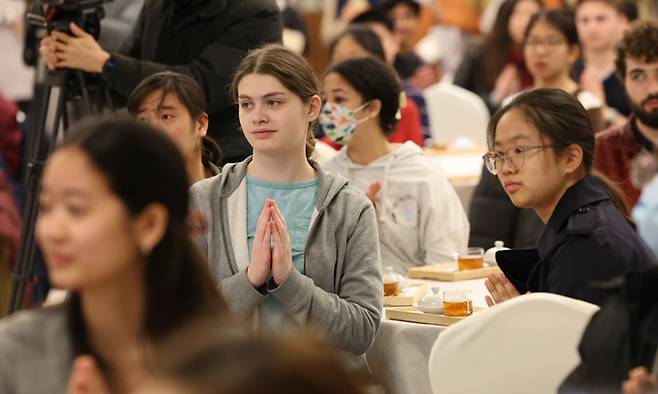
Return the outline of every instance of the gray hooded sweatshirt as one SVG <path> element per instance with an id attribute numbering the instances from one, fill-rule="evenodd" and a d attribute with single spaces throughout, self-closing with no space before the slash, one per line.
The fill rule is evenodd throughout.
<path id="1" fill-rule="evenodd" d="M 227 164 L 220 175 L 198 182 L 190 188 L 192 213 L 200 216 L 205 222 L 197 236 L 202 253 L 208 257 L 210 269 L 223 295 L 233 310 L 243 317 L 251 315 L 268 295 L 275 297 L 298 323 L 306 324 L 323 333 L 339 348 L 356 355 L 364 354 L 370 347 L 380 324 L 383 300 L 383 285 L 380 268 L 379 245 L 374 207 L 362 193 L 348 185 L 346 179 L 340 176 L 324 172 L 317 163 L 311 162 L 319 181 L 316 207 L 313 214 L 306 244 L 304 260 L 305 275 L 293 268 L 286 280 L 277 287 L 271 281 L 265 289 L 257 289 L 248 281 L 246 273 L 250 260 L 247 244 L 247 224 L 246 171 L 251 157 L 240 163 Z"/>

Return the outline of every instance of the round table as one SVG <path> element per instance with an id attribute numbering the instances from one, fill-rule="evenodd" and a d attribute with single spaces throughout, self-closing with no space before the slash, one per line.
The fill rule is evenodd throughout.
<path id="1" fill-rule="evenodd" d="M 428 371 L 428 361 L 432 346 L 440 333 L 448 327 L 393 320 L 384 317 L 374 342 L 367 354 L 368 363 L 376 378 L 389 388 L 389 392 L 397 394 L 432 394 Z M 488 307 L 484 298 L 488 294 L 483 279 L 449 282 L 410 279 L 409 282 L 414 283 L 422 282 L 428 284 L 428 289 L 437 286 L 443 290 L 460 289 L 468 289 L 472 291 L 472 298 L 474 307 Z"/>

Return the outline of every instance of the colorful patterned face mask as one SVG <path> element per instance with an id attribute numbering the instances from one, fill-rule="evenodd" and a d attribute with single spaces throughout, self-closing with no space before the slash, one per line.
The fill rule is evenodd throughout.
<path id="1" fill-rule="evenodd" d="M 333 142 L 343 145 L 347 145 L 352 137 L 358 125 L 370 119 L 368 117 L 357 120 L 354 114 L 360 111 L 369 105 L 372 102 L 370 101 L 363 104 L 355 109 L 351 110 L 340 104 L 329 102 L 325 103 L 319 116 L 319 123 L 326 136 Z"/>

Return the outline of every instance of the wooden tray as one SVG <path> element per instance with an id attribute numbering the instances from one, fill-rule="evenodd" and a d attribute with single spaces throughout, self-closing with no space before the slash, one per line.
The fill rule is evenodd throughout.
<path id="1" fill-rule="evenodd" d="M 502 271 L 496 266 L 464 271 L 459 271 L 456 267 L 456 263 L 441 263 L 439 264 L 418 267 L 414 267 L 408 270 L 408 275 L 410 278 L 423 279 L 432 279 L 447 282 L 473 279 L 484 278 L 493 273 L 499 273 Z"/>
<path id="2" fill-rule="evenodd" d="M 426 284 L 412 284 L 402 287 L 402 288 L 399 296 L 384 296 L 384 306 L 411 306 L 417 303 L 419 299 L 423 297 L 427 293 L 427 288 Z"/>
<path id="3" fill-rule="evenodd" d="M 435 314 L 425 313 L 416 309 L 415 307 L 396 307 L 385 309 L 386 317 L 391 320 L 397 320 L 411 322 L 444 326 L 449 326 L 469 317 L 451 317 L 440 314 Z M 474 314 L 484 309 L 476 307 L 474 309 Z"/>

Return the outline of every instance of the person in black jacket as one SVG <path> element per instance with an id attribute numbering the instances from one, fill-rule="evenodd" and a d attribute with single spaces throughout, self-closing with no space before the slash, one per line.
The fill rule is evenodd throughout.
<path id="1" fill-rule="evenodd" d="M 581 362 L 564 381 L 559 390 L 559 394 L 619 394 L 621 387 L 624 394 L 656 393 L 658 386 L 654 368 L 658 367 L 656 350 L 658 343 L 658 265 L 646 270 L 631 272 L 624 277 L 604 284 L 615 292 L 601 309 L 594 314 L 585 329 L 578 348 Z"/>
<path id="2" fill-rule="evenodd" d="M 587 113 L 577 99 L 563 90 L 542 88 L 524 92 L 494 115 L 488 127 L 490 151 L 483 157 L 488 170 L 497 175 L 513 205 L 533 209 L 546 226 L 537 243 L 537 248 L 497 252 L 496 258 L 504 274 L 491 275 L 485 283 L 491 295 L 487 300 L 489 306 L 528 291 L 555 293 L 602 305 L 613 292 L 598 285 L 630 271 L 655 264 L 654 257 L 632 228 L 623 198 L 605 178 L 592 172 L 595 138 Z"/>
<path id="3" fill-rule="evenodd" d="M 190 75 L 200 84 L 206 97 L 210 121 L 208 134 L 218 141 L 225 155 L 225 162 L 240 161 L 251 153 L 251 149 L 239 128 L 237 117 L 237 108 L 228 94 L 228 84 L 236 66 L 249 50 L 267 43 L 280 42 L 282 31 L 281 14 L 274 0 L 146 0 L 133 32 L 119 51 L 110 53 L 104 50 L 92 36 L 72 23 L 70 27 L 71 34 L 56 31 L 42 40 L 40 52 L 50 69 L 63 68 L 79 69 L 88 72 L 101 74 L 110 89 L 125 100 L 141 80 L 154 73 L 168 70 Z"/>

